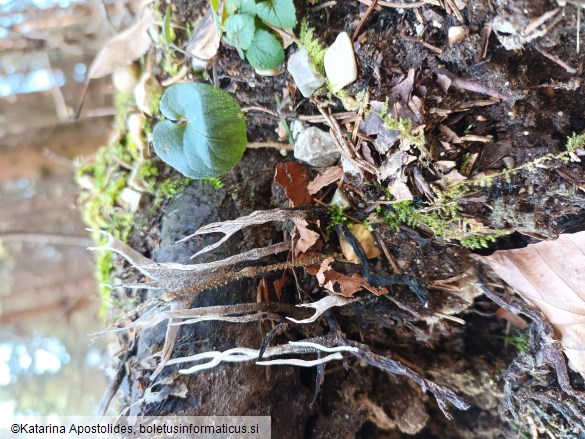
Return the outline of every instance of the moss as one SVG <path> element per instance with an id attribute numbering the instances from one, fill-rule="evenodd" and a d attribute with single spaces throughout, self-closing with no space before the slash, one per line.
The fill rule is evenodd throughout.
<path id="1" fill-rule="evenodd" d="M 212 186 L 216 189 L 219 189 L 223 187 L 224 185 L 222 181 L 220 179 L 216 178 L 205 178 L 207 179 L 203 179 L 203 183 L 208 184 Z"/>
<path id="2" fill-rule="evenodd" d="M 304 18 L 301 23 L 300 37 L 299 38 L 301 45 L 307 51 L 316 72 L 325 75 L 324 63 L 324 59 L 326 48 L 314 35 L 314 28 L 309 27 L 308 22 Z"/>
<path id="3" fill-rule="evenodd" d="M 494 231 L 471 219 L 461 218 L 459 205 L 455 207 L 441 208 L 436 205 L 422 206 L 418 207 L 411 201 L 405 201 L 398 203 L 392 204 L 387 207 L 378 206 L 377 212 L 392 230 L 398 231 L 402 223 L 412 227 L 426 227 L 437 237 L 441 237 L 448 240 L 458 240 L 462 246 L 470 249 L 487 248 L 489 243 L 494 241 L 498 238 L 510 232 L 504 231 Z"/>
<path id="4" fill-rule="evenodd" d="M 330 219 L 327 229 L 328 231 L 335 227 L 338 224 L 345 223 L 351 225 L 348 220 L 344 213 L 344 209 L 340 204 L 334 203 L 330 205 L 329 211 Z"/>

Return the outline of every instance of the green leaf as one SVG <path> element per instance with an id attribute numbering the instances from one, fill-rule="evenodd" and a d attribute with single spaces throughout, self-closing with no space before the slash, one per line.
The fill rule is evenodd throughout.
<path id="1" fill-rule="evenodd" d="M 195 179 L 214 178 L 225 174 L 240 161 L 246 146 L 246 133 L 245 116 L 232 96 L 225 92 L 206 84 L 194 83 L 180 83 L 168 88 L 162 98 L 160 108 L 162 114 L 168 119 L 158 123 L 153 130 L 153 138 L 154 150 L 162 160 L 186 176 Z"/>
<path id="2" fill-rule="evenodd" d="M 284 50 L 281 44 L 272 33 L 262 29 L 257 29 L 255 32 L 254 37 L 250 46 L 246 52 L 246 57 L 254 69 L 259 70 L 266 70 L 274 68 L 281 64 L 284 60 Z"/>
<path id="3" fill-rule="evenodd" d="M 294 28 L 296 24 L 296 12 L 294 4 L 292 0 L 270 0 L 272 1 L 262 2 L 256 5 L 256 15 L 265 22 L 273 26 L 280 28 Z"/>
<path id="4" fill-rule="evenodd" d="M 243 14 L 236 14 L 229 17 L 225 22 L 226 34 L 226 43 L 243 50 L 247 50 L 252 42 L 254 37 L 255 29 L 254 19 L 252 16 Z"/>
<path id="5" fill-rule="evenodd" d="M 226 0 L 225 6 L 227 13 L 231 15 L 237 13 L 243 14 L 247 14 L 253 16 L 256 14 L 256 5 L 255 0 Z"/>
<path id="6" fill-rule="evenodd" d="M 175 35 L 174 30 L 171 25 L 171 7 L 170 4 L 167 8 L 163 24 L 163 37 L 165 45 L 169 45 L 173 42 Z"/>

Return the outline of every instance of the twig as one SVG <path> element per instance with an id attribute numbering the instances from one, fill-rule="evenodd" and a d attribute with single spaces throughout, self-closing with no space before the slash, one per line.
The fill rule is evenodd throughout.
<path id="1" fill-rule="evenodd" d="M 412 3 L 391 2 L 380 0 L 378 0 L 377 4 L 382 7 L 395 8 L 410 9 L 417 8 L 426 5 L 442 6 L 438 0 L 422 0 Z M 358 0 L 359 2 L 369 6 L 372 4 L 373 0 Z"/>
<path id="2" fill-rule="evenodd" d="M 360 33 L 363 26 L 369 17 L 371 13 L 376 6 L 379 0 L 373 0 L 366 10 L 364 14 L 360 20 L 352 36 L 352 42 L 355 41 L 355 40 Z"/>
<path id="3" fill-rule="evenodd" d="M 344 124 L 350 122 L 354 122 L 360 119 L 362 117 L 354 112 L 342 112 L 338 113 L 335 113 L 328 115 L 338 120 Z M 324 116 L 320 115 L 301 115 L 298 119 L 311 123 L 324 123 L 328 121 Z"/>
<path id="4" fill-rule="evenodd" d="M 576 43 L 576 53 L 578 54 L 580 51 L 580 38 L 581 18 L 581 6 L 577 6 L 577 24 Z"/>
<path id="5" fill-rule="evenodd" d="M 577 69 L 576 69 L 565 62 L 556 56 L 544 50 L 540 45 L 535 43 L 534 46 L 537 51 L 550 60 L 554 62 L 563 68 L 570 74 L 575 74 L 577 73 Z"/>
<path id="6" fill-rule="evenodd" d="M 282 149 L 287 151 L 291 151 L 293 150 L 293 146 L 288 143 L 272 142 L 268 141 L 270 142 L 251 142 L 247 144 L 247 147 L 252 149 L 267 148 Z"/>
<path id="7" fill-rule="evenodd" d="M 403 40 L 415 42 L 420 44 L 434 52 L 438 54 L 442 54 L 443 50 L 424 41 L 418 38 L 412 37 L 411 36 L 401 35 L 401 39 Z"/>
<path id="8" fill-rule="evenodd" d="M 277 118 L 281 117 L 275 112 L 266 108 L 258 106 L 248 106 L 242 108 L 242 111 L 246 113 L 254 111 L 261 112 L 268 114 Z"/>
<path id="9" fill-rule="evenodd" d="M 337 5 L 337 1 L 333 0 L 326 2 L 316 6 L 308 8 L 307 10 L 311 12 L 317 12 L 328 7 L 332 7 Z"/>

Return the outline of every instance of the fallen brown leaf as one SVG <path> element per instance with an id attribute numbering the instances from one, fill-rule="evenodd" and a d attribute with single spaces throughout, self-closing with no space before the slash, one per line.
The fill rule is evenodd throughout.
<path id="1" fill-rule="evenodd" d="M 368 259 L 375 258 L 381 255 L 381 250 L 375 243 L 372 233 L 362 224 L 358 223 L 351 227 L 350 231 L 355 237 L 361 245 L 365 254 Z M 356 264 L 360 264 L 360 261 L 350 244 L 344 239 L 340 239 L 340 247 L 345 258 L 350 262 Z"/>
<path id="2" fill-rule="evenodd" d="M 309 183 L 309 178 L 310 178 L 307 166 L 301 163 L 278 163 L 276 167 L 275 181 L 282 186 L 285 191 L 286 195 L 289 199 L 294 207 L 312 204 L 312 198 L 308 191 L 307 187 Z"/>
<path id="3" fill-rule="evenodd" d="M 377 288 L 370 285 L 360 274 L 356 273 L 349 277 L 338 272 L 330 267 L 334 258 L 326 258 L 320 266 L 316 265 L 307 267 L 307 272 L 312 275 L 315 275 L 320 285 L 332 293 L 338 295 L 349 298 L 353 297 L 356 293 L 364 289 L 369 291 L 376 295 L 382 295 L 388 292 L 386 288 Z"/>
<path id="4" fill-rule="evenodd" d="M 317 193 L 322 188 L 338 181 L 343 177 L 343 170 L 342 166 L 333 166 L 328 168 L 324 171 L 320 173 L 317 177 L 310 182 L 307 187 L 309 194 L 313 195 Z"/>
<path id="5" fill-rule="evenodd" d="M 88 71 L 77 110 L 73 118 L 77 120 L 81 112 L 90 81 L 110 74 L 119 68 L 129 65 L 149 50 L 153 43 L 148 33 L 148 28 L 153 24 L 154 18 L 151 8 L 145 8 L 142 18 L 127 29 L 111 38 L 98 53 L 91 64 Z"/>
<path id="6" fill-rule="evenodd" d="M 298 240 L 295 242 L 294 251 L 296 256 L 300 253 L 304 253 L 310 249 L 317 242 L 319 238 L 319 234 L 313 231 L 308 228 L 308 222 L 303 219 L 293 219 L 293 223 L 295 224 L 297 232 L 299 236 Z"/>
<path id="7" fill-rule="evenodd" d="M 89 68 L 87 78 L 94 79 L 102 77 L 112 73 L 116 69 L 130 64 L 144 54 L 151 46 L 153 42 L 147 32 L 149 27 L 153 22 L 153 17 L 151 9 L 146 9 L 142 18 L 127 29 L 110 39 L 98 53 Z"/>
<path id="8" fill-rule="evenodd" d="M 211 8 L 209 8 L 204 16 L 194 29 L 192 36 L 186 47 L 186 51 L 195 57 L 202 60 L 211 60 L 217 53 L 220 43 L 220 36 L 216 29 Z"/>
<path id="9" fill-rule="evenodd" d="M 564 352 L 573 368 L 585 376 L 585 231 L 574 234 L 561 234 L 557 240 L 542 242 L 520 249 L 497 251 L 489 256 L 479 258 L 489 264 L 492 269 L 527 301 L 540 309 L 554 328 L 556 334 L 561 340 Z"/>

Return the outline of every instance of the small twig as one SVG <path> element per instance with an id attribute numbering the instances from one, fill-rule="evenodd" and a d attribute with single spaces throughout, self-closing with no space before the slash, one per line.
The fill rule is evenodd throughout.
<path id="1" fill-rule="evenodd" d="M 242 111 L 246 113 L 254 111 L 261 112 L 268 114 L 275 117 L 276 118 L 280 118 L 280 116 L 275 112 L 266 108 L 258 106 L 248 106 L 242 108 Z"/>
<path id="2" fill-rule="evenodd" d="M 376 6 L 378 2 L 378 0 L 373 0 L 366 10 L 364 14 L 360 20 L 352 36 L 352 42 L 355 41 L 355 40 L 360 33 L 363 26 Z"/>
<path id="3" fill-rule="evenodd" d="M 420 44 L 432 51 L 438 54 L 443 54 L 443 50 L 424 41 L 418 38 L 413 37 L 404 35 L 401 35 L 401 39 L 403 40 L 415 42 Z"/>
<path id="4" fill-rule="evenodd" d="M 395 8 L 410 9 L 417 8 L 426 5 L 442 6 L 438 0 L 422 0 L 412 3 L 391 2 L 380 0 L 376 3 L 380 6 L 390 8 Z M 372 4 L 372 0 L 357 0 L 361 3 L 369 6 Z"/>
<path id="5" fill-rule="evenodd" d="M 491 136 L 471 135 L 464 135 L 466 136 L 462 136 L 459 138 L 463 141 L 473 142 L 477 142 L 488 143 L 493 141 L 493 137 Z"/>
<path id="6" fill-rule="evenodd" d="M 386 258 L 392 267 L 393 271 L 397 274 L 402 274 L 402 271 L 393 255 L 390 253 L 385 243 L 382 238 L 377 234 L 379 233 L 374 233 L 377 242 L 380 246 L 385 254 Z"/>
<path id="7" fill-rule="evenodd" d="M 576 69 L 565 62 L 556 56 L 544 50 L 540 45 L 535 43 L 534 46 L 537 51 L 550 60 L 554 62 L 563 68 L 570 74 L 575 74 L 577 73 L 577 69 Z"/>
<path id="8" fill-rule="evenodd" d="M 578 54 L 580 51 L 580 38 L 581 18 L 581 6 L 577 6 L 577 25 L 576 44 L 576 53 Z"/>
<path id="9" fill-rule="evenodd" d="M 325 9 L 329 7 L 332 7 L 337 5 L 337 1 L 333 0 L 332 0 L 313 7 L 307 8 L 308 11 L 313 12 L 317 12 L 323 9 Z"/>
<path id="10" fill-rule="evenodd" d="M 263 148 L 272 148 L 281 150 L 291 151 L 293 150 L 293 146 L 287 143 L 276 142 L 272 142 L 268 141 L 270 142 L 252 142 L 248 143 L 247 147 L 250 148 L 256 149 Z"/>
<path id="11" fill-rule="evenodd" d="M 328 115 L 338 120 L 343 124 L 358 121 L 361 117 L 360 115 L 354 112 L 342 112 L 338 113 L 335 113 Z M 301 120 L 311 123 L 324 123 L 328 121 L 324 116 L 320 115 L 300 115 L 298 118 Z"/>

